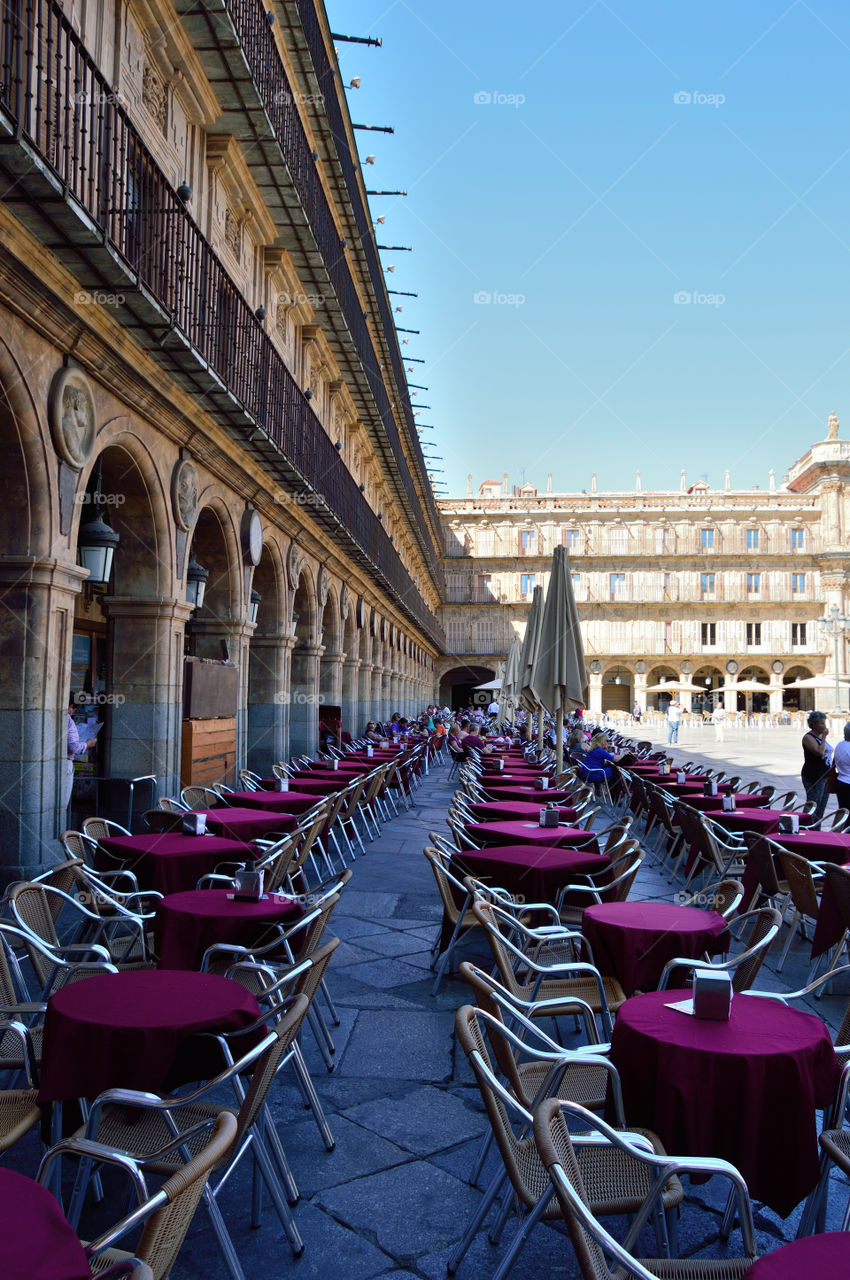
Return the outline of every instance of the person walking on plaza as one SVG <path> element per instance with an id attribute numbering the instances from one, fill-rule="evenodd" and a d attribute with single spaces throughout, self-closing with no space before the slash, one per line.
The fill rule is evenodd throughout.
<path id="1" fill-rule="evenodd" d="M 668 734 L 667 743 L 678 743 L 678 732 L 683 708 L 676 697 L 670 703 L 667 710 Z"/>
<path id="2" fill-rule="evenodd" d="M 801 773 L 801 780 L 806 792 L 807 800 L 815 802 L 816 807 L 813 819 L 818 822 L 823 816 L 828 797 L 828 778 L 832 760 L 832 750 L 827 741 L 829 727 L 825 713 L 813 710 L 808 717 L 808 731 L 802 738 L 804 761 Z"/>
<path id="3" fill-rule="evenodd" d="M 642 712 L 640 703 L 636 698 L 633 708 L 633 718 L 636 723 L 641 723 Z"/>
<path id="4" fill-rule="evenodd" d="M 718 742 L 724 742 L 724 729 L 726 718 L 726 713 L 722 703 L 718 702 L 714 710 L 712 715 L 715 731 L 715 740 Z"/>
<path id="5" fill-rule="evenodd" d="M 843 740 L 835 745 L 833 761 L 836 772 L 835 790 L 838 807 L 850 810 L 850 721 L 844 724 Z"/>

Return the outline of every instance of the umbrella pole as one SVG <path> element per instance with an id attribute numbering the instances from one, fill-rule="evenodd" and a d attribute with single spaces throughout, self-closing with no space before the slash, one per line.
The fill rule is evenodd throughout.
<path id="1" fill-rule="evenodd" d="M 563 770 L 563 737 L 564 715 L 563 703 L 558 708 L 556 714 L 556 776 L 560 776 Z"/>
<path id="2" fill-rule="evenodd" d="M 542 754 L 544 742 L 544 710 L 542 704 L 538 704 L 538 734 L 537 732 L 538 741 L 537 747 L 538 753 Z"/>

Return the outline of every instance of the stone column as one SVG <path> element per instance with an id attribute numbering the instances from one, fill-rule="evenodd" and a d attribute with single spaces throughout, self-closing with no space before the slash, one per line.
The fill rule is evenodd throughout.
<path id="1" fill-rule="evenodd" d="M 775 673 L 771 672 L 770 681 L 769 710 L 771 715 L 778 715 L 782 712 L 783 706 L 783 678 L 782 673 Z"/>
<path id="2" fill-rule="evenodd" d="M 391 708 L 389 714 L 398 711 L 400 715 L 406 715 L 406 713 L 402 699 L 402 683 L 400 675 L 395 671 L 391 671 L 389 683 Z"/>
<path id="3" fill-rule="evenodd" d="M 157 794 L 170 795 L 179 792 L 181 728 L 183 711 L 183 661 L 185 625 L 193 610 L 184 600 L 106 596 L 103 605 L 108 621 L 108 645 L 111 667 L 110 691 L 113 701 L 106 708 L 107 751 L 104 762 L 106 774 L 124 779 L 153 773 L 157 775 Z"/>
<path id="4" fill-rule="evenodd" d="M 341 652 L 324 652 L 320 661 L 319 689 L 320 697 L 320 705 L 326 705 L 341 706 L 342 699 L 343 666 L 345 659 L 345 653 Z"/>
<path id="5" fill-rule="evenodd" d="M 321 645 L 299 644 L 292 650 L 290 692 L 290 755 L 310 754 L 315 756 L 318 746 L 318 731 L 320 658 L 324 651 Z"/>
<path id="6" fill-rule="evenodd" d="M 371 713 L 370 718 L 376 721 L 383 723 L 384 717 L 384 711 L 382 697 L 382 668 L 379 663 L 373 663 L 371 670 L 372 674 L 371 691 Z"/>
<path id="7" fill-rule="evenodd" d="M 247 767 L 262 776 L 269 776 L 272 765 L 284 759 L 287 753 L 289 655 L 294 642 L 291 637 L 254 635 L 250 641 L 248 671 L 246 752 Z"/>
<path id="8" fill-rule="evenodd" d="M 723 703 L 727 716 L 737 714 L 737 693 L 734 686 L 738 683 L 736 677 L 731 688 L 726 689 L 723 695 Z M 733 677 L 728 674 L 728 681 L 733 681 Z"/>
<path id="9" fill-rule="evenodd" d="M 388 668 L 382 668 L 381 673 L 381 691 L 380 698 L 382 710 L 382 720 L 388 720 L 397 709 L 392 703 L 391 693 L 392 671 Z"/>
<path id="10" fill-rule="evenodd" d="M 0 740 L 0 881 L 5 883 L 39 874 L 60 855 L 57 837 L 67 824 L 63 805 L 67 755 L 67 711 L 75 604 L 86 571 L 52 559 L 4 560 L 0 566 L 0 634 L 4 661 L 0 669 L 0 702 L 3 730 Z"/>
<path id="11" fill-rule="evenodd" d="M 592 717 L 597 717 L 602 715 L 602 672 L 597 673 L 590 673 L 589 680 L 589 705 L 587 709 Z"/>
<path id="12" fill-rule="evenodd" d="M 364 730 L 367 722 L 375 719 L 373 699 L 373 689 L 374 669 L 371 663 L 360 661 L 358 676 L 358 695 L 357 699 L 359 720 L 355 728 L 355 736 L 360 736 Z"/>
<path id="13" fill-rule="evenodd" d="M 341 700 L 343 729 L 347 731 L 354 737 L 359 736 L 366 724 L 360 724 L 361 711 L 359 705 L 360 670 L 361 666 L 360 659 L 345 657 L 342 668 L 342 689 Z"/>
<path id="14" fill-rule="evenodd" d="M 647 696 L 646 692 L 647 676 L 645 672 L 643 673 L 635 673 L 634 678 L 634 693 L 635 699 L 639 704 L 644 715 L 647 709 Z"/>

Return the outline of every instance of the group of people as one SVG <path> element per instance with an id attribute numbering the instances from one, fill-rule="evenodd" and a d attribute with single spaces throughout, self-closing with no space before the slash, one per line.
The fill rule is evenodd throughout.
<path id="1" fill-rule="evenodd" d="M 828 719 L 823 711 L 812 711 L 807 718 L 808 729 L 802 740 L 804 759 L 801 778 L 808 799 L 816 804 L 815 816 L 818 820 L 823 816 L 829 795 L 834 792 L 839 807 L 850 809 L 850 722 L 844 723 L 843 738 L 833 749 L 827 740 L 830 730 Z"/>

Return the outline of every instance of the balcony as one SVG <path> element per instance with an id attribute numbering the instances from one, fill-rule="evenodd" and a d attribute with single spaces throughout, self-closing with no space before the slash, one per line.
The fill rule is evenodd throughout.
<path id="1" fill-rule="evenodd" d="M 378 420 L 393 460 L 400 493 L 436 581 L 440 580 L 432 529 L 439 532 L 440 524 L 413 415 L 395 327 L 370 222 L 364 211 L 351 155 L 344 169 L 346 198 L 352 205 L 374 298 L 395 382 L 395 406 L 391 403 L 381 370 L 383 352 L 376 352 L 346 252 L 319 174 L 318 158 L 309 141 L 297 105 L 301 97 L 287 75 L 268 19 L 267 6 L 259 0 L 209 0 L 201 7 L 193 0 L 175 0 L 175 5 L 213 83 L 220 89 L 227 125 L 245 144 L 248 163 L 261 171 L 257 178 L 277 222 L 284 224 L 290 251 L 315 278 L 320 294 L 331 292 L 337 305 L 326 309 L 328 323 L 342 330 L 340 337 L 355 359 L 348 362 L 354 378 L 367 383 L 373 405 L 363 404 L 365 416 Z M 305 32 L 293 32 L 307 41 L 339 154 L 346 137 L 336 90 L 313 4 L 299 5 Z M 419 480 L 417 487 L 396 424 L 394 408 L 404 423 L 406 447 Z"/>
<path id="2" fill-rule="evenodd" d="M 0 167 L 12 181 L 5 203 L 39 240 L 49 244 L 83 285 L 93 289 L 114 288 L 124 300 L 113 309 L 122 324 L 230 431 L 280 485 L 311 496 L 313 513 L 333 538 L 381 584 L 414 623 L 442 648 L 442 628 L 423 600 L 394 547 L 261 324 L 157 166 L 130 119 L 55 0 L 18 0 L 5 8 L 0 23 Z"/>

